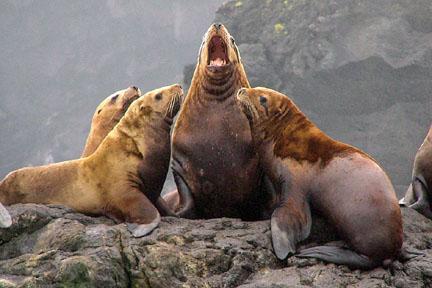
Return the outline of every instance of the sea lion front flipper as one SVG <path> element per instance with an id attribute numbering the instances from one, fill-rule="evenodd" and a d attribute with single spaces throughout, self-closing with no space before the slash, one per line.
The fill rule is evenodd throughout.
<path id="1" fill-rule="evenodd" d="M 304 199 L 296 199 L 293 197 L 289 197 L 282 205 L 274 210 L 271 219 L 271 225 L 272 241 L 276 256 L 282 260 L 288 256 L 296 252 L 296 244 L 309 236 L 311 227 L 311 214 L 308 202 Z"/>
<path id="2" fill-rule="evenodd" d="M 401 206 L 405 206 L 407 207 L 415 202 L 414 194 L 413 192 L 412 183 L 411 183 L 408 188 L 406 192 L 404 197 L 399 200 L 399 205 Z"/>
<path id="3" fill-rule="evenodd" d="M 161 220 L 159 213 L 158 213 L 156 218 L 151 222 L 147 224 L 143 224 L 131 223 L 126 222 L 127 227 L 134 237 L 142 237 L 152 232 L 159 224 Z"/>
<path id="4" fill-rule="evenodd" d="M 430 219 L 432 219 L 431 203 L 429 197 L 428 188 L 425 183 L 424 179 L 420 179 L 423 177 L 417 177 L 413 180 L 412 187 L 413 193 L 417 200 L 414 204 L 410 205 L 409 207 L 417 211 L 426 217 Z"/>
<path id="5" fill-rule="evenodd" d="M 193 218 L 194 210 L 194 203 L 193 196 L 190 189 L 182 177 L 173 169 L 173 174 L 175 182 L 177 186 L 178 192 L 180 196 L 180 210 L 176 213 L 179 217 L 188 218 Z"/>
<path id="6" fill-rule="evenodd" d="M 340 265 L 345 265 L 351 268 L 355 269 L 359 269 L 368 270 L 376 267 L 382 264 L 375 261 L 364 255 L 359 254 L 353 250 L 342 247 L 330 246 L 316 246 L 309 248 L 300 251 L 296 256 L 300 258 L 316 258 L 323 261 Z"/>
<path id="7" fill-rule="evenodd" d="M 159 225 L 160 221 L 160 215 L 157 209 L 141 191 L 135 188 L 132 188 L 124 193 L 118 194 L 123 196 L 115 200 L 117 201 L 111 204 L 104 213 L 113 217 L 122 219 L 126 222 L 128 229 L 133 235 L 135 237 L 141 237 L 147 235 Z"/>
<path id="8" fill-rule="evenodd" d="M 0 203 L 0 227 L 2 228 L 6 228 L 11 226 L 12 224 L 12 220 L 11 216 L 5 207 Z"/>
<path id="9" fill-rule="evenodd" d="M 178 215 L 171 209 L 169 204 L 165 201 L 165 199 L 160 196 L 159 196 L 155 203 L 155 205 L 159 212 L 164 216 L 178 217 Z"/>

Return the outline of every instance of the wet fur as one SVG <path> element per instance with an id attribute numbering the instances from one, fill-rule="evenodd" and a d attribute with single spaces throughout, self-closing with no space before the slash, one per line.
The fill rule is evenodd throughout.
<path id="1" fill-rule="evenodd" d="M 321 214 L 336 228 L 340 235 L 360 257 L 353 257 L 354 254 L 344 253 L 336 254 L 342 250 L 330 249 L 335 254 L 330 257 L 324 255 L 329 249 L 318 249 L 305 253 L 304 257 L 314 256 L 327 261 L 339 260 L 358 261 L 351 263 L 354 268 L 358 263 L 358 268 L 370 268 L 381 264 L 384 260 L 393 258 L 399 253 L 402 243 L 402 220 L 395 193 L 388 177 L 379 165 L 368 155 L 355 147 L 333 140 L 312 123 L 295 105 L 287 96 L 266 88 L 257 88 L 253 89 L 243 89 L 237 94 L 244 112 L 249 118 L 256 145 L 259 150 L 261 165 L 275 187 L 277 196 L 272 204 L 276 208 L 272 218 L 272 235 L 278 257 L 282 259 L 295 252 L 293 246 L 308 237 L 310 224 L 309 209 L 304 204 L 305 200 L 314 213 Z M 260 104 L 260 96 L 267 98 L 266 107 Z M 365 262 L 363 256 L 370 260 Z M 365 267 L 366 262 L 369 266 Z"/>
<path id="2" fill-rule="evenodd" d="M 226 29 L 222 27 L 219 33 L 213 25 L 208 31 L 204 39 L 190 88 L 181 110 L 173 131 L 172 146 L 172 167 L 179 193 L 180 206 L 189 206 L 183 202 L 194 203 L 194 216 L 184 214 L 181 216 L 203 218 L 226 217 L 239 217 L 245 219 L 256 219 L 260 203 L 259 196 L 255 188 L 259 185 L 260 173 L 258 166 L 258 156 L 253 146 L 252 138 L 246 117 L 242 114 L 235 98 L 237 90 L 243 87 L 250 87 L 236 47 Z M 207 67 L 207 47 L 212 35 L 220 35 L 229 46 L 228 51 L 230 63 L 221 69 L 211 69 Z M 189 192 L 189 199 L 185 199 L 185 191 Z"/>

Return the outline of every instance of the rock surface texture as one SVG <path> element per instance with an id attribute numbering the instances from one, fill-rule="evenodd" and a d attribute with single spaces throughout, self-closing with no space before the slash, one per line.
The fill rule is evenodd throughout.
<path id="1" fill-rule="evenodd" d="M 413 159 L 428 130 L 431 121 L 432 99 L 432 4 L 430 0 L 409 1 L 405 0 L 361 1 L 353 0 L 245 0 L 228 2 L 217 11 L 216 21 L 224 23 L 236 40 L 250 81 L 252 86 L 267 86 L 291 96 L 295 102 L 320 128 L 334 138 L 357 146 L 370 154 L 379 161 L 391 177 L 399 196 L 403 194 L 410 181 Z M 185 68 L 185 82 L 188 82 L 191 68 Z"/>
<path id="2" fill-rule="evenodd" d="M 421 250 L 425 255 L 406 261 L 395 261 L 388 269 L 378 268 L 368 272 L 352 271 L 346 267 L 293 257 L 285 261 L 278 261 L 274 255 L 271 244 L 269 221 L 245 222 L 235 219 L 190 220 L 164 217 L 160 227 L 147 237 L 134 239 L 123 224 L 115 224 L 110 220 L 102 217 L 96 218 L 74 213 L 65 207 L 28 204 L 19 204 L 8 207 L 13 219 L 13 225 L 8 229 L 0 229 L 0 287 L 239 287 L 432 287 L 432 222 L 411 209 L 403 209 L 406 248 Z M 330 233 L 321 225 L 315 225 L 311 241 L 321 241 Z"/>

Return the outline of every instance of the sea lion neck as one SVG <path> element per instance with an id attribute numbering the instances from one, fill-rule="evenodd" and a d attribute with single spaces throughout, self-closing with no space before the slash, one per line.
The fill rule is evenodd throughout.
<path id="1" fill-rule="evenodd" d="M 243 70 L 239 63 L 230 63 L 221 68 L 206 67 L 203 65 L 197 65 L 189 91 L 189 97 L 210 100 L 222 101 L 230 97 L 234 96 L 236 91 L 242 87 L 249 87 L 249 83 Z"/>

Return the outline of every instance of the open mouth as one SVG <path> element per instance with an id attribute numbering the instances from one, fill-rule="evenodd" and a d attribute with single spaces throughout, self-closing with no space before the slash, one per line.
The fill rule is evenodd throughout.
<path id="1" fill-rule="evenodd" d="M 210 41 L 209 45 L 208 46 L 208 65 L 211 66 L 216 67 L 220 67 L 224 66 L 228 63 L 227 48 L 227 47 L 222 37 L 218 36 L 213 36 Z"/>

